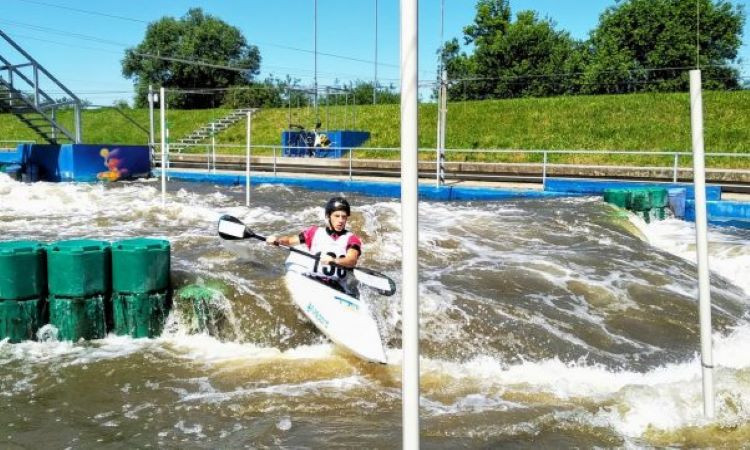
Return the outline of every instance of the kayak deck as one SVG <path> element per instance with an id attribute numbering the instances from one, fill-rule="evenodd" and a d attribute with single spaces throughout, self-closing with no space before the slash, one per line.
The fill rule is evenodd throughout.
<path id="1" fill-rule="evenodd" d="M 330 339 L 335 343 L 363 359 L 385 364 L 387 361 L 378 324 L 367 303 L 355 297 L 333 288 L 321 281 L 304 275 L 304 268 L 292 263 L 288 263 L 285 279 L 294 302 L 314 325 Z"/>

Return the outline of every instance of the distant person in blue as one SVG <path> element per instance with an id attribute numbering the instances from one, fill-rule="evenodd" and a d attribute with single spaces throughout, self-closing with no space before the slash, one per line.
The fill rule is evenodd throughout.
<path id="1" fill-rule="evenodd" d="M 355 268 L 362 251 L 362 241 L 357 235 L 346 229 L 346 225 L 351 213 L 351 208 L 348 201 L 342 197 L 333 197 L 325 204 L 325 211 L 326 227 L 321 227 L 313 225 L 296 235 L 278 237 L 274 235 L 268 236 L 266 242 L 271 245 L 294 246 L 304 244 L 309 252 L 320 256 L 319 262 L 305 274 L 311 277 L 318 279 L 328 285 L 344 292 L 348 292 L 347 275 L 349 271 L 342 268 Z M 340 267 L 329 266 L 333 262 Z"/>

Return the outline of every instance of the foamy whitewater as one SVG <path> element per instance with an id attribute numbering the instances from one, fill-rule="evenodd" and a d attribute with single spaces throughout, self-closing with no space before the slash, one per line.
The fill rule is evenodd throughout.
<path id="1" fill-rule="evenodd" d="M 717 416 L 709 422 L 702 415 L 694 225 L 673 219 L 650 224 L 621 215 L 597 198 L 454 203 L 420 202 L 420 315 L 422 444 L 426 447 L 579 446 L 740 446 L 750 431 L 750 326 L 747 315 L 750 292 L 750 231 L 733 228 L 710 228 L 709 244 L 714 310 L 714 349 Z M 104 445 L 147 447 L 331 446 L 400 447 L 401 314 L 399 293 L 388 299 L 363 290 L 380 317 L 389 361 L 387 367 L 364 363 L 329 342 L 295 309 L 283 282 L 284 251 L 253 242 L 234 250 L 223 247 L 215 232 L 220 215 L 233 214 L 259 234 L 295 233 L 309 223 L 322 223 L 322 205 L 331 194 L 270 185 L 253 187 L 252 207 L 245 209 L 243 188 L 171 182 L 165 206 L 156 183 L 90 184 L 16 183 L 0 174 L 0 232 L 5 239 L 35 239 L 47 242 L 80 237 L 114 240 L 134 236 L 164 237 L 172 242 L 174 288 L 195 283 L 221 287 L 217 303 L 229 317 L 220 334 L 193 333 L 176 310 L 159 339 L 135 339 L 112 335 L 96 342 L 57 342 L 54 327 L 40 329 L 38 342 L 0 343 L 0 443 L 34 447 L 42 435 L 52 447 Z M 355 210 L 350 224 L 366 243 L 360 265 L 384 272 L 400 283 L 400 205 L 396 200 L 350 195 Z"/>

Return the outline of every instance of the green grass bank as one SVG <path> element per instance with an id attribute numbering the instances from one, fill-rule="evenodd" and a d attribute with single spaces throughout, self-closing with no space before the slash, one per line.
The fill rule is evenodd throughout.
<path id="1" fill-rule="evenodd" d="M 519 151 L 507 154 L 447 152 L 450 160 L 522 162 L 539 162 L 543 156 L 522 151 L 535 149 L 560 150 L 691 151 L 691 140 L 689 95 L 685 93 L 671 94 L 638 94 L 603 96 L 580 96 L 456 102 L 449 102 L 446 140 L 448 149 L 511 149 Z M 750 154 L 750 91 L 720 92 L 703 92 L 705 147 L 707 152 L 720 152 Z M 325 129 L 351 128 L 370 131 L 372 136 L 365 145 L 369 147 L 399 147 L 399 105 L 361 105 L 354 107 L 321 107 L 320 114 Z M 143 144 L 147 142 L 147 135 L 110 108 L 83 112 L 84 143 Z M 253 144 L 279 145 L 281 132 L 290 121 L 290 109 L 280 108 L 259 111 L 253 118 Z M 559 155 L 550 155 L 550 162 L 599 164 L 672 165 L 669 157 L 594 154 L 582 155 Z M 221 109 L 188 111 L 169 110 L 167 116 L 172 142 L 204 124 L 229 112 Z M 436 140 L 436 104 L 422 104 L 419 109 L 420 147 L 434 148 Z M 37 137 L 12 115 L 0 113 L 0 140 L 33 140 Z M 245 122 L 235 125 L 216 137 L 217 144 L 245 145 Z M 712 158 L 706 162 L 711 167 L 750 168 L 750 158 Z M 311 126 L 313 122 L 313 108 L 293 108 L 290 122 Z M 355 151 L 356 158 L 398 158 L 397 151 Z M 125 110 L 136 121 L 148 129 L 148 111 L 141 109 Z M 72 130 L 72 114 L 68 111 L 59 112 L 62 122 Z M 220 148 L 221 153 L 243 153 L 245 148 Z M 686 157 L 680 159 L 680 166 L 689 166 L 692 162 Z M 422 159 L 434 159 L 433 152 L 423 152 Z M 256 155 L 271 152 L 255 150 Z M 193 151 L 204 152 L 205 147 Z"/>

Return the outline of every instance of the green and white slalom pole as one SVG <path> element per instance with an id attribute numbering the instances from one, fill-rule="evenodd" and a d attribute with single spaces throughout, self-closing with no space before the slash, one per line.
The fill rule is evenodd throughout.
<path id="1" fill-rule="evenodd" d="M 703 124 L 701 82 L 701 70 L 690 70 L 690 95 L 694 177 L 695 203 L 695 216 L 697 259 L 699 290 L 699 308 L 701 347 L 701 362 L 702 370 L 704 415 L 708 418 L 713 418 L 715 413 L 713 375 L 713 368 L 710 284 L 708 258 L 707 225 Z"/>
<path id="2" fill-rule="evenodd" d="M 166 105 L 165 88 L 160 86 L 159 101 L 160 99 L 160 118 L 161 140 L 161 178 L 162 200 L 162 205 L 165 205 L 166 201 L 166 154 L 167 150 L 166 121 Z"/>

